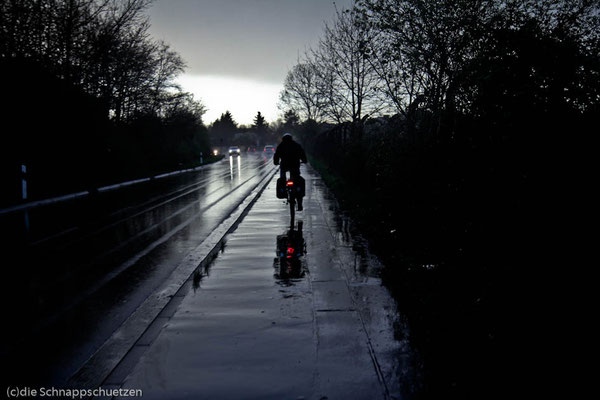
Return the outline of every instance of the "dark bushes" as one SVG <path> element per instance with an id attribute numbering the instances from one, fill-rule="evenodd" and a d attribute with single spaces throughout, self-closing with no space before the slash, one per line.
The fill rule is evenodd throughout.
<path id="1" fill-rule="evenodd" d="M 582 138 L 597 130 L 600 103 L 599 18 L 597 2 L 529 1 L 454 2 L 450 1 L 361 0 L 353 12 L 366 17 L 357 21 L 357 29 L 377 29 L 377 39 L 359 48 L 356 55 L 369 60 L 384 99 L 395 105 L 396 116 L 355 119 L 307 138 L 307 149 L 347 210 L 369 237 L 372 248 L 386 263 L 384 282 L 392 289 L 401 311 L 408 316 L 413 340 L 423 359 L 424 398 L 508 398 L 527 389 L 535 390 L 528 374 L 534 367 L 538 313 L 535 301 L 551 268 L 540 259 L 549 252 L 549 236 L 561 234 L 556 225 L 562 212 L 569 211 L 561 200 L 574 194 L 564 184 L 564 176 L 572 169 L 571 148 L 582 147 Z M 586 171 L 574 171 L 569 181 Z M 309 61 L 320 54 L 312 52 Z M 334 102 L 324 107 L 339 106 Z"/>
<path id="2" fill-rule="evenodd" d="M 20 168 L 23 163 L 27 166 L 28 200 L 39 199 L 93 188 L 106 184 L 143 177 L 162 172 L 198 165 L 203 152 L 203 162 L 210 161 L 211 154 L 206 129 L 198 114 L 187 108 L 176 109 L 162 117 L 150 114 L 140 114 L 127 121 L 117 122 L 108 119 L 106 105 L 100 100 L 54 76 L 45 69 L 30 61 L 22 60 L 0 61 L 0 78 L 3 84 L 3 97 L 9 100 L 2 111 L 4 127 L 1 150 L 2 165 L 1 182 L 3 188 L 2 207 L 21 201 Z"/>
<path id="3" fill-rule="evenodd" d="M 545 236 L 543 230 L 544 204 L 553 199 L 543 199 L 539 191 L 540 152 L 549 144 L 538 138 L 557 136 L 565 127 L 562 117 L 530 109 L 530 115 L 514 114 L 504 122 L 458 116 L 453 127 L 456 133 L 451 141 L 439 140 L 440 135 L 432 135 L 430 129 L 436 117 L 429 113 L 421 113 L 412 129 L 404 118 L 397 117 L 368 120 L 361 135 L 351 124 L 341 125 L 315 136 L 306 146 L 325 178 L 330 182 L 343 206 L 357 221 L 370 240 L 371 249 L 382 258 L 386 266 L 384 282 L 393 292 L 403 313 L 409 317 L 413 342 L 422 356 L 425 381 L 423 398 L 491 398 L 507 394 L 526 381 L 526 371 L 530 366 L 532 317 L 530 300 L 539 289 L 535 282 L 539 268 L 537 241 Z M 573 126 L 584 126 L 586 119 L 580 115 L 570 120 Z M 448 134 L 442 129 L 438 132 L 442 137 Z"/>

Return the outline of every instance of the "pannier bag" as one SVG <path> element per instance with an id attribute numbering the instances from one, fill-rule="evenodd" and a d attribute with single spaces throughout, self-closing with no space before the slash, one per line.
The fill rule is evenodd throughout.
<path id="1" fill-rule="evenodd" d="M 297 197 L 304 197 L 305 195 L 305 179 L 299 176 L 297 180 L 297 182 L 295 182 L 296 193 Z"/>
<path id="2" fill-rule="evenodd" d="M 278 178 L 277 181 L 276 190 L 276 194 L 277 198 L 282 199 L 283 199 L 287 198 L 286 189 L 286 180 L 283 178 Z"/>

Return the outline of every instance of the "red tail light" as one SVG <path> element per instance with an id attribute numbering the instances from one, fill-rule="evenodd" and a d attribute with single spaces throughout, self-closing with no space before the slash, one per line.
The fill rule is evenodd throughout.
<path id="1" fill-rule="evenodd" d="M 294 184 L 294 182 L 292 181 L 287 181 L 287 186 L 293 186 Z"/>
<path id="2" fill-rule="evenodd" d="M 288 247 L 287 252 L 287 258 L 291 258 L 295 251 L 295 249 L 291 247 Z"/>

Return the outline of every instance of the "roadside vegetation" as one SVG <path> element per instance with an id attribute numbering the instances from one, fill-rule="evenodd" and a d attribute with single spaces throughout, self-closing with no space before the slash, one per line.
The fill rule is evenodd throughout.
<path id="1" fill-rule="evenodd" d="M 185 68 L 184 61 L 166 43 L 152 39 L 148 34 L 149 22 L 144 12 L 151 0 L 62 0 L 16 1 L 0 0 L 0 76 L 3 99 L 0 180 L 3 189 L 2 206 L 20 201 L 20 172 L 22 163 L 27 166 L 30 200 L 96 187 L 100 185 L 191 166 L 199 165 L 201 153 L 205 163 L 212 160 L 207 130 L 202 121 L 204 106 L 175 84 L 175 79 Z"/>
<path id="2" fill-rule="evenodd" d="M 423 387 L 414 390 L 416 398 L 511 398 L 531 385 L 530 371 L 536 368 L 538 337 L 533 334 L 538 313 L 530 300 L 536 296 L 535 274 L 541 273 L 538 244 L 545 238 L 546 211 L 556 199 L 542 196 L 541 186 L 555 169 L 557 145 L 597 130 L 600 112 L 600 10 L 598 1 L 526 0 L 449 1 L 445 0 L 361 0 L 350 10 L 338 10 L 336 20 L 326 25 L 317 46 L 307 51 L 287 74 L 281 94 L 281 109 L 293 111 L 300 117 L 296 129 L 312 159 L 348 213 L 353 216 L 370 240 L 372 249 L 386 264 L 384 279 L 410 323 L 412 341 L 422 358 Z"/>

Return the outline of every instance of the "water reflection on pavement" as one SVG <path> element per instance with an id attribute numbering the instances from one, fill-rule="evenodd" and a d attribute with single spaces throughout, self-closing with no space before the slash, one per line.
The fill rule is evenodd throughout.
<path id="1" fill-rule="evenodd" d="M 304 211 L 293 229 L 289 227 L 289 211 L 283 202 L 275 198 L 275 179 L 269 185 L 237 229 L 228 236 L 226 244 L 210 266 L 193 274 L 188 292 L 165 318 L 162 329 L 151 342 L 139 347 L 141 356 L 133 368 L 119 380 L 109 382 L 120 387 L 143 390 L 145 398 L 217 398 L 221 399 L 260 398 L 270 399 L 293 398 L 319 399 L 326 398 L 408 398 L 416 379 L 412 368 L 414 357 L 406 330 L 392 300 L 375 272 L 380 267 L 370 264 L 367 250 L 361 255 L 349 245 L 350 236 L 340 232 L 329 200 L 318 176 L 306 170 L 307 194 Z M 277 255 L 273 259 L 273 241 Z"/>
<path id="2" fill-rule="evenodd" d="M 275 272 L 274 276 L 278 284 L 285 286 L 291 286 L 300 279 L 304 278 L 308 270 L 304 257 L 307 251 L 306 244 L 303 235 L 303 221 L 298 221 L 295 227 L 287 230 L 276 238 L 276 248 L 275 252 L 277 257 L 274 260 L 274 264 Z"/>

